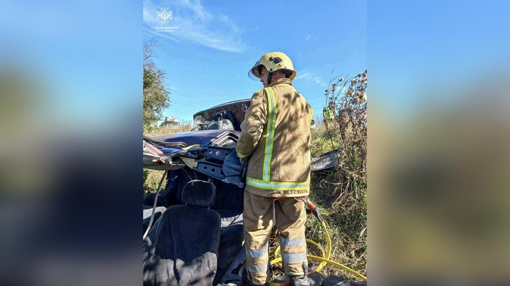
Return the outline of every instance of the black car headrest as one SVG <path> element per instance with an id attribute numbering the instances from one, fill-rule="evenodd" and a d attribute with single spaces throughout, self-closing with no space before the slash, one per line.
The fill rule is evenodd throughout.
<path id="1" fill-rule="evenodd" d="M 205 181 L 201 180 L 190 180 L 184 187 L 182 193 L 182 201 L 186 204 L 192 205 L 196 206 L 209 207 L 213 204 L 216 196 L 216 188 L 212 182 Z"/>

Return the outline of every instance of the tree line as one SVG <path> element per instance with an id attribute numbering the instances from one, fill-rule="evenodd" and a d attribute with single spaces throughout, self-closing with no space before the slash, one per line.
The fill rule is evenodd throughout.
<path id="1" fill-rule="evenodd" d="M 157 46 L 156 42 L 153 41 L 144 43 L 143 54 L 143 127 L 145 132 L 155 127 L 156 123 L 163 118 L 162 111 L 170 106 L 170 93 L 165 86 L 164 81 L 166 73 L 163 71 L 154 63 L 152 51 Z"/>

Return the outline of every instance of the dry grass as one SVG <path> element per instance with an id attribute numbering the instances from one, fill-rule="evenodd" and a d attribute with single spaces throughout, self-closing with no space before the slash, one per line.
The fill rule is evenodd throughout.
<path id="1" fill-rule="evenodd" d="M 191 121 L 182 121 L 180 125 L 176 126 L 173 126 L 169 125 L 161 127 L 155 128 L 151 128 L 150 130 L 146 130 L 144 131 L 144 135 L 149 137 L 163 135 L 171 134 L 175 133 L 184 132 L 190 131 L 193 126 Z"/>
<path id="2" fill-rule="evenodd" d="M 367 250 L 367 194 L 366 190 L 367 120 L 367 104 L 366 100 L 367 72 L 366 71 L 346 80 L 342 77 L 338 77 L 332 80 L 328 89 L 325 93 L 326 105 L 332 100 L 335 104 L 335 119 L 325 121 L 318 125 L 312 132 L 312 153 L 316 155 L 333 150 L 340 150 L 340 162 L 334 170 L 327 172 L 313 173 L 310 199 L 316 204 L 326 222 L 332 241 L 332 260 L 347 266 L 366 276 Z M 311 229 L 306 237 L 318 242 L 325 248 L 327 244 L 324 233 L 316 218 L 312 218 L 307 221 Z M 354 280 L 360 280 L 359 278 L 332 266 L 328 266 L 320 272 L 327 274 L 335 274 Z"/>

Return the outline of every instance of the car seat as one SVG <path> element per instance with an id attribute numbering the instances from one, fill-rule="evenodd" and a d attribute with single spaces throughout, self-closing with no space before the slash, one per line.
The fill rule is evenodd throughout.
<path id="1" fill-rule="evenodd" d="M 197 286 L 205 286 L 212 285 L 217 271 L 217 258 L 219 249 L 221 220 L 218 213 L 210 209 L 216 195 L 216 188 L 211 182 L 200 180 L 192 180 L 187 183 L 183 189 L 182 196 L 183 205 L 173 205 L 166 210 L 143 242 L 143 250 L 144 262 L 143 269 L 144 285 Z"/>

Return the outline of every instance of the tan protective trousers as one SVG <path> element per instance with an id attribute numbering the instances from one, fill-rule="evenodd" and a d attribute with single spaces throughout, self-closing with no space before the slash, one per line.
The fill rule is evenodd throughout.
<path id="1" fill-rule="evenodd" d="M 253 284 L 261 285 L 266 283 L 268 266 L 268 243 L 273 226 L 275 223 L 280 235 L 281 249 L 283 260 L 284 272 L 289 275 L 303 275 L 303 263 L 307 263 L 306 252 L 305 224 L 306 218 L 306 210 L 304 202 L 299 201 L 292 197 L 286 198 L 276 198 L 259 196 L 246 192 L 244 194 L 244 206 L 243 219 L 246 255 L 246 267 L 250 279 Z M 273 214 L 276 218 L 273 222 Z"/>

